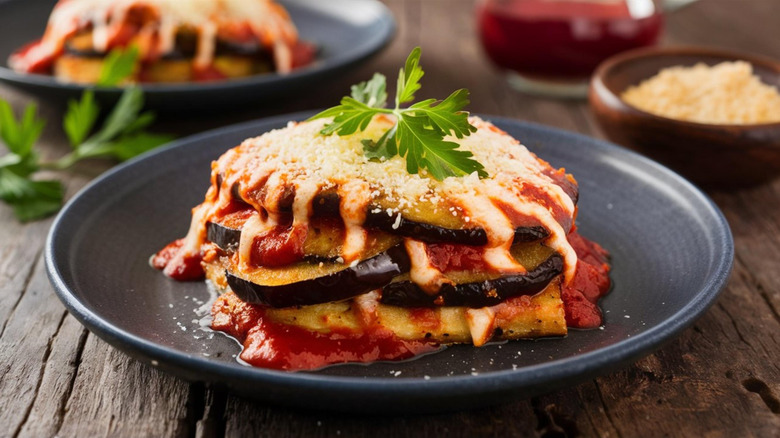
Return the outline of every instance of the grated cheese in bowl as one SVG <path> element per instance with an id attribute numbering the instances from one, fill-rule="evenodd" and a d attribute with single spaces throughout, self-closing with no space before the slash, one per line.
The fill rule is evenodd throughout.
<path id="1" fill-rule="evenodd" d="M 746 61 L 722 62 L 712 67 L 702 63 L 691 67 L 677 66 L 663 69 L 655 76 L 625 90 L 620 96 L 624 101 L 637 108 L 656 115 L 686 121 L 711 124 L 735 124 L 740 125 L 773 123 L 780 122 L 780 94 L 776 87 L 763 83 L 758 76 L 754 75 L 752 65 Z"/>

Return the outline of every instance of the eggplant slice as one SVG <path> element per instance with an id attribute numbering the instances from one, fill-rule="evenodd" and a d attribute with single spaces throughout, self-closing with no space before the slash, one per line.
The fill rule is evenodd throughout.
<path id="1" fill-rule="evenodd" d="M 344 300 L 385 286 L 395 277 L 410 270 L 410 262 L 403 245 L 398 245 L 373 257 L 362 261 L 353 266 L 326 275 L 286 284 L 278 285 L 260 284 L 241 277 L 226 270 L 227 283 L 236 295 L 244 302 L 262 304 L 277 308 L 316 304 Z M 295 269 L 289 267 L 285 270 Z"/>
<path id="2" fill-rule="evenodd" d="M 480 228 L 462 229 L 449 229 L 425 223 L 411 221 L 403 218 L 391 217 L 384 213 L 374 213 L 368 212 L 365 225 L 395 235 L 413 238 L 428 243 L 450 243 L 474 246 L 483 246 L 487 244 L 487 236 L 485 230 Z M 240 229 L 213 222 L 207 222 L 207 239 L 226 251 L 234 250 L 240 240 L 241 233 Z M 547 230 L 539 225 L 531 227 L 518 227 L 515 231 L 513 243 L 532 242 L 542 240 L 548 236 Z"/>
<path id="3" fill-rule="evenodd" d="M 382 289 L 381 303 L 401 307 L 424 307 L 461 306 L 477 308 L 495 305 L 509 298 L 522 295 L 532 295 L 544 289 L 552 279 L 561 274 L 563 270 L 563 259 L 558 253 L 554 253 L 537 267 L 523 275 L 513 275 L 480 282 L 451 285 L 444 285 L 436 295 L 429 295 L 411 281 L 403 281 L 391 283 Z"/>
<path id="4" fill-rule="evenodd" d="M 207 222 L 207 240 L 215 244 L 224 251 L 232 252 L 236 250 L 240 241 L 241 229 L 235 228 L 214 222 Z"/>

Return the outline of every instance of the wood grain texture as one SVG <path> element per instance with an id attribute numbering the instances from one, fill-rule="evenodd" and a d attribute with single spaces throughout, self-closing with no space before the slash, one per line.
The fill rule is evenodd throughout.
<path id="1" fill-rule="evenodd" d="M 25 224 L 16 223 L 8 207 L 0 207 L 0 436 L 64 436 L 284 437 L 293 436 L 332 437 L 362 436 L 419 437 L 529 436 L 533 437 L 780 436 L 780 186 L 780 182 L 744 191 L 711 193 L 731 224 L 737 251 L 735 267 L 729 286 L 712 309 L 690 329 L 662 349 L 628 367 L 577 386 L 527 400 L 483 410 L 430 416 L 386 417 L 359 417 L 282 409 L 234 396 L 216 388 L 185 382 L 130 359 L 87 332 L 59 303 L 46 279 L 40 255 L 51 220 Z M 475 37 L 471 0 L 387 0 L 400 25 L 395 40 L 382 55 L 314 93 L 279 102 L 271 102 L 233 114 L 209 114 L 180 117 L 165 115 L 157 127 L 180 135 L 273 114 L 322 107 L 336 101 L 351 84 L 379 71 L 392 78 L 411 47 L 422 45 L 426 75 L 423 97 L 445 94 L 460 86 L 472 90 L 472 111 L 528 120 L 600 137 L 587 105 L 581 102 L 553 101 L 523 95 L 511 90 L 487 61 Z M 780 4 L 777 0 L 703 0 L 670 16 L 665 43 L 713 45 L 780 58 L 776 27 Z M 57 123 L 61 109 L 41 102 L 41 113 L 51 122 L 40 143 L 45 155 L 64 155 L 68 147 Z M 107 166 L 104 162 L 81 166 L 78 173 L 63 174 L 70 195 Z M 31 97 L 2 85 L 0 95 L 19 110 Z"/>

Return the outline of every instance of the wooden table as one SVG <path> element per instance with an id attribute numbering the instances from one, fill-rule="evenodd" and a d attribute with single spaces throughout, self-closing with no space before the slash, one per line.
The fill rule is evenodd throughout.
<path id="1" fill-rule="evenodd" d="M 19 225 L 6 205 L 0 205 L 0 436 L 268 436 L 494 436 L 620 436 L 780 436 L 780 182 L 744 191 L 710 193 L 731 223 L 736 245 L 735 269 L 725 293 L 701 320 L 659 351 L 622 370 L 555 393 L 479 411 L 428 416 L 359 418 L 315 412 L 302 412 L 265 405 L 174 378 L 126 357 L 83 328 L 62 306 L 47 281 L 40 251 L 52 219 Z M 472 0 L 393 0 L 388 2 L 399 23 L 398 33 L 390 48 L 365 66 L 335 82 L 295 100 L 261 103 L 257 108 L 234 113 L 168 118 L 157 125 L 158 129 L 183 134 L 268 115 L 332 105 L 355 82 L 368 78 L 374 70 L 393 77 L 411 47 L 422 44 L 425 94 L 440 97 L 460 86 L 472 90 L 471 111 L 534 121 L 590 135 L 601 136 L 585 103 L 556 101 L 527 97 L 511 90 L 487 62 L 475 37 Z M 780 0 L 704 0 L 675 13 L 668 21 L 666 44 L 707 44 L 780 57 L 778 26 Z M 39 145 L 50 157 L 66 153 L 67 145 L 59 125 L 61 109 L 41 102 L 41 112 L 50 122 Z M 66 175 L 69 197 L 106 165 L 82 166 L 79 173 Z M 0 96 L 11 101 L 18 110 L 32 98 L 3 85 Z"/>

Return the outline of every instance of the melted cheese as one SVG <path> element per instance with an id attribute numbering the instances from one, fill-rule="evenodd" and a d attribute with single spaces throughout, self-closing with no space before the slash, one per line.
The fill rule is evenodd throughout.
<path id="1" fill-rule="evenodd" d="M 496 316 L 494 311 L 489 307 L 466 310 L 465 314 L 466 320 L 472 339 L 473 344 L 478 347 L 483 345 L 493 337 Z"/>
<path id="2" fill-rule="evenodd" d="M 92 27 L 93 47 L 99 52 L 106 52 L 113 36 L 123 25 L 131 9 L 138 7 L 148 8 L 157 18 L 146 24 L 142 31 L 156 34 L 156 47 L 149 47 L 150 52 L 168 53 L 173 51 L 176 33 L 181 28 L 193 28 L 198 34 L 197 50 L 194 62 L 196 67 L 205 67 L 211 63 L 214 55 L 216 37 L 222 29 L 227 33 L 245 24 L 261 44 L 273 52 L 277 70 L 282 73 L 289 72 L 292 67 L 291 47 L 297 42 L 297 31 L 285 10 L 271 0 L 60 0 L 52 11 L 42 40 L 23 56 L 14 56 L 11 60 L 12 68 L 25 72 L 40 60 L 57 56 L 62 50 L 67 39 L 78 31 Z"/>
<path id="3" fill-rule="evenodd" d="M 243 225 L 238 250 L 239 259 L 238 264 L 239 270 L 243 272 L 249 272 L 255 268 L 250 264 L 251 252 L 256 237 L 263 235 L 278 224 L 270 215 L 264 218 L 260 214 L 256 212 L 249 217 Z"/>
<path id="4" fill-rule="evenodd" d="M 418 285 L 422 290 L 430 295 L 437 294 L 443 284 L 454 284 L 443 273 L 432 265 L 426 246 L 423 242 L 408 238 L 404 240 L 404 245 L 409 256 L 411 267 L 409 272 L 411 281 Z"/>
<path id="5" fill-rule="evenodd" d="M 366 245 L 367 235 L 366 231 L 362 226 L 365 220 L 367 207 L 370 201 L 370 190 L 368 185 L 365 181 L 357 180 L 352 180 L 339 187 L 339 194 L 341 198 L 340 205 L 340 214 L 344 223 L 346 231 L 346 235 L 343 247 L 342 256 L 344 263 L 350 264 L 358 259 Z"/>

